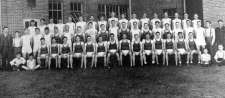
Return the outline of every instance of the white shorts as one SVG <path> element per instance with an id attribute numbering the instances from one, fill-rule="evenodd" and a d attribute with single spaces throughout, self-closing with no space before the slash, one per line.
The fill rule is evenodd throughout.
<path id="1" fill-rule="evenodd" d="M 150 50 L 144 50 L 144 54 L 149 55 L 153 52 Z"/>
<path id="2" fill-rule="evenodd" d="M 109 50 L 109 52 L 115 54 L 117 51 L 118 50 Z"/>
<path id="3" fill-rule="evenodd" d="M 203 40 L 196 40 L 196 45 L 199 46 L 205 46 L 206 44 L 207 43 Z"/>
<path id="4" fill-rule="evenodd" d="M 156 52 L 156 55 L 161 55 L 163 51 L 164 50 L 159 49 L 154 51 Z"/>
<path id="5" fill-rule="evenodd" d="M 31 47 L 22 47 L 22 53 L 25 54 L 31 54 L 32 52 L 32 51 Z"/>
<path id="6" fill-rule="evenodd" d="M 74 53 L 73 57 L 82 57 L 82 53 Z"/>
<path id="7" fill-rule="evenodd" d="M 173 49 L 172 49 L 167 49 L 166 52 L 170 54 L 175 52 L 174 51 Z"/>
<path id="8" fill-rule="evenodd" d="M 184 49 L 177 49 L 178 51 L 178 53 L 183 54 L 187 53 L 186 52 L 186 50 Z"/>
<path id="9" fill-rule="evenodd" d="M 105 56 L 105 52 L 98 52 L 97 55 L 97 57 L 104 57 Z"/>
<path id="10" fill-rule="evenodd" d="M 128 50 L 122 50 L 122 52 L 121 50 L 122 54 L 126 56 L 127 55 L 128 55 L 130 51 Z"/>
<path id="11" fill-rule="evenodd" d="M 94 52 L 87 52 L 86 55 L 88 57 L 92 57 L 94 54 Z"/>
<path id="12" fill-rule="evenodd" d="M 59 55 L 57 54 L 51 54 L 52 59 L 53 58 L 55 58 Z"/>

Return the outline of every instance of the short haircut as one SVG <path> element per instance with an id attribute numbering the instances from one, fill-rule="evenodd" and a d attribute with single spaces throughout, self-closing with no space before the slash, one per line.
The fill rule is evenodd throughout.
<path id="1" fill-rule="evenodd" d="M 218 22 L 223 22 L 223 20 L 219 19 Z"/>
<path id="2" fill-rule="evenodd" d="M 46 39 L 42 37 L 40 40 L 44 40 Z"/>
<path id="3" fill-rule="evenodd" d="M 39 28 L 35 28 L 35 32 L 37 30 L 41 31 L 40 30 Z"/>
<path id="4" fill-rule="evenodd" d="M 45 30 L 49 30 L 49 27 L 45 27 Z"/>

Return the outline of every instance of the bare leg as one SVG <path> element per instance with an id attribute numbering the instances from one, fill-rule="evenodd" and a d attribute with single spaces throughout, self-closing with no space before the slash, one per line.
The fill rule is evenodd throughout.
<path id="1" fill-rule="evenodd" d="M 81 68 L 83 67 L 84 57 L 82 53 L 81 60 L 81 66 L 80 64 Z"/>
<path id="2" fill-rule="evenodd" d="M 73 55 L 71 55 L 69 59 L 70 59 L 70 63 L 72 70 L 73 68 Z"/>
<path id="3" fill-rule="evenodd" d="M 136 62 L 135 64 L 135 54 L 132 55 L 133 59 L 134 60 L 132 60 L 135 67 Z M 131 67 L 132 67 L 132 66 L 131 65 Z"/>
<path id="4" fill-rule="evenodd" d="M 92 58 L 92 68 L 94 65 L 94 61 L 96 57 L 93 55 Z M 95 67 L 97 66 L 96 64 Z"/>
<path id="5" fill-rule="evenodd" d="M 88 56 L 84 55 L 84 66 L 81 66 L 81 68 L 85 67 L 83 68 L 86 69 L 87 60 L 87 57 Z"/>
<path id="6" fill-rule="evenodd" d="M 168 67 L 169 62 L 168 61 L 168 53 L 166 51 L 165 56 L 166 64 Z"/>
<path id="7" fill-rule="evenodd" d="M 133 67 L 132 60 L 132 53 L 131 52 L 129 53 L 130 59 L 130 66 Z"/>
<path id="8" fill-rule="evenodd" d="M 143 57 L 144 64 L 147 64 L 146 58 L 146 54 L 144 52 Z"/>
<path id="9" fill-rule="evenodd" d="M 141 51 L 140 53 L 140 58 L 141 66 L 143 66 L 143 59 Z"/>
<path id="10" fill-rule="evenodd" d="M 104 55 L 104 65 L 106 68 L 107 64 L 106 55 Z"/>
<path id="11" fill-rule="evenodd" d="M 122 52 L 121 54 L 120 52 L 120 65 L 123 66 L 123 57 L 122 59 L 123 56 Z"/>

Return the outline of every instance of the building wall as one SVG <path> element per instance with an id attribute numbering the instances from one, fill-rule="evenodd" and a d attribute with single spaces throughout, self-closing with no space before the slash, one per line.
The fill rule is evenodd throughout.
<path id="1" fill-rule="evenodd" d="M 204 17 L 203 12 L 203 1 L 206 1 L 204 0 L 186 0 L 186 11 L 189 15 L 189 18 L 192 19 L 193 19 L 194 14 L 198 13 L 196 14 L 198 14 L 200 19 L 203 19 L 203 15 Z"/>
<path id="2" fill-rule="evenodd" d="M 208 20 L 212 21 L 213 25 L 213 26 L 217 26 L 217 20 L 221 19 L 225 21 L 225 0 L 202 0 L 203 2 L 203 10 L 204 20 Z"/>

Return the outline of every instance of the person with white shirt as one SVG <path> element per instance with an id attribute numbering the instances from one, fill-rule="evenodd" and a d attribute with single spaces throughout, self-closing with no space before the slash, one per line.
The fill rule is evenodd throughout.
<path id="1" fill-rule="evenodd" d="M 146 39 L 146 35 L 149 34 L 150 35 L 150 39 L 153 39 L 154 37 L 154 36 L 151 30 L 150 29 L 148 24 L 146 23 L 145 22 L 143 29 L 142 28 L 141 33 L 142 37 L 141 35 L 141 41 L 144 39 Z"/>
<path id="2" fill-rule="evenodd" d="M 191 20 L 187 20 L 186 23 L 186 28 L 182 29 L 184 30 L 185 38 L 186 39 L 190 38 L 188 36 L 190 32 L 193 33 L 194 33 L 194 29 L 191 25 Z M 195 35 L 194 36 L 195 38 Z"/>
<path id="3" fill-rule="evenodd" d="M 129 23 L 129 22 L 126 18 L 125 14 L 123 14 L 122 13 L 121 18 L 119 21 L 119 26 L 121 29 L 122 25 L 123 22 L 126 23 L 127 27 Z"/>
<path id="4" fill-rule="evenodd" d="M 118 21 L 119 21 L 117 17 L 116 19 L 116 15 L 114 11 L 113 13 L 112 11 L 111 16 L 108 20 L 109 28 L 112 26 L 111 22 L 113 19 L 116 23 L 116 25 L 118 25 Z"/>
<path id="5" fill-rule="evenodd" d="M 63 19 L 59 19 L 58 22 L 58 24 L 56 24 L 57 29 L 58 27 L 58 31 L 61 35 L 63 33 L 65 25 L 62 20 Z"/>
<path id="6" fill-rule="evenodd" d="M 210 64 L 211 60 L 211 55 L 209 54 L 207 49 L 204 49 L 204 51 L 202 55 L 201 56 L 201 64 L 205 66 L 208 66 Z"/>
<path id="7" fill-rule="evenodd" d="M 25 62 L 27 63 L 26 66 L 22 66 L 23 69 L 29 71 L 33 71 L 41 67 L 39 66 L 41 65 L 36 65 L 36 61 L 33 56 L 32 53 L 29 57 L 29 59 Z"/>
<path id="8" fill-rule="evenodd" d="M 173 32 L 174 39 L 178 39 L 178 33 L 181 32 L 184 38 L 184 32 L 179 22 L 176 22 L 174 27 Z"/>
<path id="9" fill-rule="evenodd" d="M 32 46 L 31 48 L 32 37 L 29 32 L 29 29 L 25 29 L 24 34 L 22 37 L 22 53 L 24 58 L 25 58 L 30 54 L 32 53 Z"/>
<path id="10" fill-rule="evenodd" d="M 206 21 L 205 31 L 205 35 L 204 33 L 206 42 L 206 47 L 209 51 L 210 55 L 212 52 L 212 46 L 214 45 L 215 41 L 215 29 L 211 26 L 211 22 L 210 21 Z"/>
<path id="11" fill-rule="evenodd" d="M 18 31 L 15 32 L 15 38 L 14 36 L 13 41 L 14 55 L 12 56 L 16 56 L 17 53 L 21 53 L 22 42 L 21 33 Z"/>
<path id="12" fill-rule="evenodd" d="M 187 21 L 190 21 L 188 13 L 184 13 L 184 19 L 182 21 L 182 28 L 185 29 L 187 28 Z"/>
<path id="13" fill-rule="evenodd" d="M 225 65 L 225 53 L 224 48 L 222 44 L 220 44 L 219 46 L 218 44 L 218 49 L 214 57 L 214 58 L 216 62 L 219 66 Z"/>
<path id="14" fill-rule="evenodd" d="M 30 21 L 30 26 L 28 28 L 30 32 L 30 35 L 33 36 L 35 35 L 35 30 L 36 26 L 35 25 L 35 21 L 33 20 Z"/>
<path id="15" fill-rule="evenodd" d="M 114 37 L 116 38 L 114 38 L 117 42 L 118 40 L 118 32 L 119 28 L 120 27 L 116 26 L 116 22 L 114 21 L 112 21 L 112 26 L 113 27 L 109 28 L 109 33 L 112 34 L 110 33 L 114 34 Z"/>
<path id="16" fill-rule="evenodd" d="M 89 21 L 90 22 L 94 23 L 93 24 L 93 26 L 97 31 L 97 22 L 95 20 L 94 16 L 90 16 Z"/>
<path id="17" fill-rule="evenodd" d="M 132 38 L 133 41 L 135 38 L 134 39 L 135 35 L 138 35 L 139 39 L 141 36 L 141 32 L 139 28 L 138 27 L 138 23 L 137 22 L 133 22 L 133 26 L 135 27 L 131 30 Z"/>
<path id="18" fill-rule="evenodd" d="M 86 24 L 87 26 L 87 24 L 84 20 L 82 16 L 81 17 L 80 15 L 79 20 L 76 24 L 76 30 L 79 25 L 82 29 L 82 32 L 84 32 L 87 28 Z"/>
<path id="19" fill-rule="evenodd" d="M 178 23 L 182 29 L 181 24 L 182 22 L 180 18 L 179 19 L 179 14 L 177 13 L 175 13 L 175 18 L 176 19 L 172 20 L 172 28 L 174 29 L 177 24 Z"/>
<path id="20" fill-rule="evenodd" d="M 206 45 L 205 36 L 205 30 L 202 26 L 201 28 L 201 23 L 199 20 L 197 28 L 194 29 L 194 32 L 196 36 L 195 35 L 196 39 L 196 43 L 198 50 L 201 50 L 201 52 L 203 48 L 204 49 Z"/>
<path id="21" fill-rule="evenodd" d="M 170 34 L 172 37 L 170 38 L 173 38 L 173 32 L 171 29 L 170 24 L 168 23 L 166 23 L 164 28 L 163 29 L 163 33 L 162 37 L 163 39 L 167 39 L 167 35 Z"/>
<path id="22" fill-rule="evenodd" d="M 67 43 L 70 45 L 72 45 L 72 39 L 73 33 L 69 32 L 69 25 L 65 25 L 65 28 L 63 33 L 63 37 L 67 37 Z"/>
<path id="23" fill-rule="evenodd" d="M 73 34 L 74 32 L 75 34 L 76 28 L 75 23 L 71 20 L 73 20 L 72 17 L 68 17 L 68 22 L 65 24 L 69 26 L 69 32 Z M 60 34 L 62 34 L 64 31 L 65 25 L 64 24 L 63 31 L 63 32 L 60 32 Z"/>
<path id="24" fill-rule="evenodd" d="M 11 62 L 10 60 L 10 64 L 14 71 L 15 70 L 20 71 L 20 70 L 22 66 L 22 65 L 26 63 L 26 61 L 23 57 L 22 58 L 20 53 L 17 53 L 16 58 L 14 58 Z"/>
<path id="25" fill-rule="evenodd" d="M 44 40 L 45 38 L 45 43 L 48 45 L 52 44 L 51 43 L 51 38 L 53 34 L 54 36 L 54 33 L 52 34 L 51 35 L 48 27 L 45 28 L 45 33 L 43 35 Z"/>
<path id="26" fill-rule="evenodd" d="M 40 33 L 40 29 L 38 28 L 36 28 L 35 31 L 35 37 L 33 37 L 33 54 L 36 58 L 37 54 L 37 53 L 40 47 L 40 42 L 41 44 L 40 39 L 44 36 Z"/>
<path id="27" fill-rule="evenodd" d="M 46 22 L 44 18 L 41 18 L 40 21 L 40 25 L 37 27 L 40 29 L 40 33 L 43 34 L 44 34 L 45 28 L 47 27 Z"/>
<path id="28" fill-rule="evenodd" d="M 137 16 L 134 12 L 132 15 L 132 19 L 130 19 L 129 23 L 131 31 L 133 28 L 134 30 L 134 22 L 136 22 L 139 27 L 140 20 L 136 18 L 138 17 Z"/>
<path id="29" fill-rule="evenodd" d="M 194 14 L 194 20 L 192 20 L 192 22 L 193 28 L 197 28 L 198 26 L 198 22 L 202 22 L 201 21 L 199 18 L 198 14 Z"/>
<path id="30" fill-rule="evenodd" d="M 100 27 L 102 24 L 106 26 L 105 27 L 104 29 L 108 28 L 107 27 L 107 22 L 104 17 L 105 16 L 101 16 L 100 19 L 100 21 L 98 21 L 98 29 L 100 32 L 101 28 Z"/>
<path id="31" fill-rule="evenodd" d="M 91 37 L 91 40 L 94 44 L 96 41 L 97 30 L 93 27 L 93 23 L 91 22 L 88 23 L 88 28 L 85 32 L 86 37 L 89 36 Z"/>
<path id="32" fill-rule="evenodd" d="M 140 22 L 141 26 L 141 30 L 142 29 L 144 28 L 144 24 L 148 24 L 149 26 L 150 20 L 151 19 L 147 18 L 147 14 L 145 13 L 144 12 L 142 19 L 140 20 L 141 24 Z"/>
<path id="33" fill-rule="evenodd" d="M 155 37 L 156 35 L 156 33 L 159 32 L 160 34 L 159 33 L 160 38 L 162 38 L 162 34 L 163 30 L 160 26 L 160 22 L 158 21 L 156 21 L 155 24 L 155 29 L 154 27 L 152 31 Z"/>
<path id="34" fill-rule="evenodd" d="M 162 27 L 165 28 L 165 24 L 169 24 L 170 28 L 171 26 L 171 18 L 169 18 L 168 13 L 169 12 L 165 12 L 164 14 L 164 18 L 162 20 Z"/>
<path id="35" fill-rule="evenodd" d="M 50 19 L 49 22 L 48 26 L 50 34 L 53 34 L 54 32 L 54 30 L 55 24 L 53 19 Z"/>
<path id="36" fill-rule="evenodd" d="M 158 18 L 158 14 L 156 13 L 154 13 L 154 17 L 151 21 L 152 30 L 153 29 L 157 28 L 156 27 L 156 23 L 158 20 L 159 24 L 161 24 L 161 20 Z"/>

